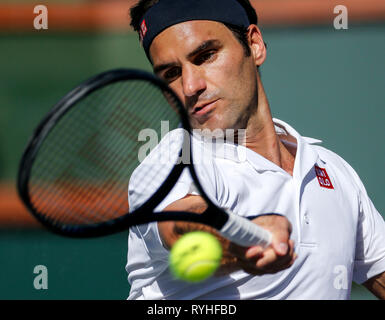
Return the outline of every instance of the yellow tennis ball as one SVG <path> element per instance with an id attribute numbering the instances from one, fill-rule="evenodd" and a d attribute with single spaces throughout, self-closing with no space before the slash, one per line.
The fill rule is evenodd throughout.
<path id="1" fill-rule="evenodd" d="M 194 231 L 183 235 L 172 247 L 169 257 L 170 268 L 174 276 L 179 279 L 190 282 L 197 282 L 202 281 L 213 275 L 220 264 L 222 256 L 222 247 L 218 240 L 210 233 L 199 231 Z"/>

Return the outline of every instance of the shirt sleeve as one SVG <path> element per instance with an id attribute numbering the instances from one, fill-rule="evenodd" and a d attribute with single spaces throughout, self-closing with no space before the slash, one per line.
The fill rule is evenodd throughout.
<path id="1" fill-rule="evenodd" d="M 142 294 L 142 287 L 149 285 L 168 268 L 168 258 L 169 252 L 164 246 L 158 230 L 158 225 L 156 222 L 130 227 L 128 238 L 128 245 L 126 270 L 128 274 L 128 280 L 131 286 L 130 299 Z M 189 171 L 185 169 L 175 186 L 164 200 L 157 206 L 156 210 L 160 211 L 173 202 L 182 198 L 190 193 L 195 194 L 196 190 Z M 136 190 L 141 190 L 136 188 L 134 183 L 129 188 L 129 198 L 130 208 L 138 208 L 152 195 Z"/>
<path id="2" fill-rule="evenodd" d="M 373 277 L 385 271 L 385 223 L 383 218 L 377 210 L 365 192 L 365 194 L 361 194 L 360 205 L 360 212 L 357 232 L 355 257 L 354 266 L 353 280 L 360 284 Z"/>
<path id="3" fill-rule="evenodd" d="M 161 203 L 157 206 L 155 210 L 158 211 L 164 210 L 168 205 L 178 200 L 183 198 L 187 195 L 199 195 L 198 191 L 196 187 L 188 170 L 189 169 L 184 169 L 184 171 L 178 181 L 170 192 Z"/>
<path id="4" fill-rule="evenodd" d="M 356 182 L 359 189 L 359 208 L 360 210 L 358 220 L 354 266 L 353 273 L 353 279 L 356 283 L 361 284 L 371 278 L 385 271 L 385 222 L 382 216 L 377 210 L 368 195 L 363 184 L 355 171 L 353 170 L 352 175 Z"/>
<path id="5" fill-rule="evenodd" d="M 136 239 L 143 241 L 143 245 L 144 245 L 148 255 L 155 259 L 160 259 L 164 260 L 164 256 L 169 252 L 164 248 L 158 229 L 157 222 L 135 226 L 129 230 L 135 234 L 136 234 Z M 196 188 L 189 172 L 186 168 L 178 181 L 166 197 L 155 209 L 157 211 L 161 211 L 170 204 L 184 197 L 188 194 L 198 194 Z M 152 190 L 148 190 L 149 194 L 145 194 L 142 192 L 137 192 L 138 189 L 134 185 L 130 185 L 129 190 L 129 200 L 130 208 L 138 209 L 146 200 L 150 198 Z"/>

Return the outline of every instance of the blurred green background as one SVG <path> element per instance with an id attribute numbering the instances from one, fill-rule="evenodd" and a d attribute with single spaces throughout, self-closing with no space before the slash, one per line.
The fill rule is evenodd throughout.
<path id="1" fill-rule="evenodd" d="M 384 163 L 385 151 L 383 140 L 385 136 L 384 122 L 385 32 L 385 23 L 351 24 L 348 30 L 335 30 L 333 26 L 281 28 L 277 27 L 261 28 L 268 47 L 268 58 L 262 69 L 262 77 L 274 116 L 288 122 L 303 135 L 324 140 L 324 146 L 338 153 L 354 167 L 362 179 L 376 207 L 381 213 L 385 213 L 384 183 L 385 179 Z M 137 36 L 129 32 L 81 32 L 75 33 L 33 31 L 0 33 L 0 181 L 15 181 L 18 163 L 29 136 L 44 114 L 66 93 L 82 81 L 95 74 L 112 68 L 127 67 L 151 70 L 137 41 Z M 59 237 L 44 230 L 14 227 L 0 229 L 0 299 L 124 299 L 130 294 L 125 271 L 127 244 L 127 233 L 89 240 L 76 240 Z M 37 265 L 45 265 L 48 269 L 48 290 L 36 290 L 33 286 L 33 268 Z M 353 285 L 352 299 L 375 299 L 373 295 L 361 286 Z"/>

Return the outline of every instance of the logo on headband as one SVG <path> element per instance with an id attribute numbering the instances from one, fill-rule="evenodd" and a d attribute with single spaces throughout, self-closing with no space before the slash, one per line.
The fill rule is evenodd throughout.
<path id="1" fill-rule="evenodd" d="M 140 37 L 142 42 L 148 30 L 147 27 L 146 22 L 147 21 L 143 20 L 140 26 Z"/>

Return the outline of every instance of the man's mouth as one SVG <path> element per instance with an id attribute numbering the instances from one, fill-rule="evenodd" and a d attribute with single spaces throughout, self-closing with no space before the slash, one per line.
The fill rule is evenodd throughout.
<path id="1" fill-rule="evenodd" d="M 199 117 L 197 118 L 203 117 L 209 113 L 215 108 L 216 104 L 216 102 L 220 99 L 216 99 L 211 101 L 197 104 L 192 110 L 192 116 L 195 117 Z"/>

